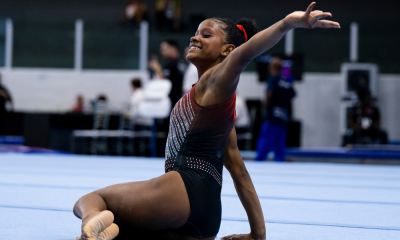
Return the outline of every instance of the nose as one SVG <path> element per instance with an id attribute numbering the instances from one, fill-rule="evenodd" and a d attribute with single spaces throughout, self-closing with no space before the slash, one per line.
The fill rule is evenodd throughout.
<path id="1" fill-rule="evenodd" d="M 199 41 L 197 36 L 194 36 L 190 38 L 190 42 L 198 42 Z"/>

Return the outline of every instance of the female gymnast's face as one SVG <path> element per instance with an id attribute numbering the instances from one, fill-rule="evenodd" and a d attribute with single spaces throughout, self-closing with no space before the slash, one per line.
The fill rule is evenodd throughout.
<path id="1" fill-rule="evenodd" d="M 220 63 L 223 59 L 222 53 L 224 45 L 224 36 L 220 27 L 220 24 L 209 19 L 207 19 L 200 24 L 196 32 L 195 36 L 190 39 L 189 50 L 186 59 L 195 65 L 202 64 L 205 62 L 209 62 L 213 63 L 216 62 Z"/>

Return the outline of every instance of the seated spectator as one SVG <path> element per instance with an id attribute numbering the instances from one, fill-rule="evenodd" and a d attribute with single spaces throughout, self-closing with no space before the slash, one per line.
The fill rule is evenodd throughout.
<path id="1" fill-rule="evenodd" d="M 108 103 L 107 95 L 106 97 L 104 94 L 99 94 L 96 99 L 91 101 L 91 110 L 95 115 L 98 114 L 109 114 Z"/>
<path id="2" fill-rule="evenodd" d="M 380 111 L 373 103 L 370 91 L 367 89 L 362 89 L 357 92 L 357 94 L 359 101 L 352 107 L 347 110 L 347 126 L 348 128 L 343 138 L 343 146 L 350 144 L 388 144 L 388 139 L 386 131 L 382 130 L 380 127 Z"/>
<path id="3" fill-rule="evenodd" d="M 134 132 L 139 132 L 145 130 L 151 130 L 151 126 L 154 124 L 153 119 L 144 117 L 140 114 L 139 110 L 139 106 L 145 99 L 145 94 L 142 86 L 141 79 L 136 78 L 131 81 L 132 94 L 130 100 L 130 109 L 129 113 L 130 121 L 130 129 L 136 131 Z M 150 139 L 145 137 L 136 137 L 134 141 L 133 147 L 135 152 L 135 155 L 140 156 L 146 156 L 150 154 Z"/>
<path id="4" fill-rule="evenodd" d="M 147 19 L 146 5 L 141 1 L 143 0 L 131 0 L 126 6 L 122 15 L 119 20 L 119 24 L 122 25 L 139 28 L 142 21 Z"/>
<path id="5" fill-rule="evenodd" d="M 83 113 L 84 109 L 84 100 L 82 95 L 77 95 L 76 99 L 76 103 L 74 105 L 72 109 L 72 112 L 81 113 Z"/>
<path id="6" fill-rule="evenodd" d="M 130 100 L 130 118 L 135 130 L 138 130 L 152 126 L 153 122 L 153 120 L 149 118 L 142 117 L 139 112 L 139 104 L 143 101 L 145 100 L 145 96 L 144 91 L 142 88 L 142 84 L 140 79 L 136 78 L 131 81 L 132 94 Z"/>
<path id="7" fill-rule="evenodd" d="M 108 107 L 108 101 L 106 96 L 102 94 L 97 97 L 97 99 L 92 103 L 93 105 L 94 120 L 93 129 L 101 129 L 105 130 L 108 129 L 109 125 L 109 117 L 110 113 Z"/>
<path id="8" fill-rule="evenodd" d="M 8 111 L 12 111 L 13 109 L 13 103 L 11 95 L 9 92 L 2 83 L 2 77 L 0 74 L 0 118 Z M 7 104 L 9 104 L 8 110 L 7 108 Z"/>
<path id="9" fill-rule="evenodd" d="M 166 32 L 175 32 L 179 31 L 180 27 L 181 15 L 181 5 L 180 0 L 156 0 L 156 17 L 157 27 L 159 31 Z"/>

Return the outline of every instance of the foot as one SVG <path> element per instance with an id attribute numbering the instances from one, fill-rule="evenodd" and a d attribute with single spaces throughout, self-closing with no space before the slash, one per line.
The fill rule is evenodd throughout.
<path id="1" fill-rule="evenodd" d="M 99 234 L 98 240 L 111 240 L 115 238 L 119 233 L 119 227 L 114 223 L 112 223 L 112 224 Z"/>
<path id="2" fill-rule="evenodd" d="M 116 228 L 118 230 L 115 236 L 112 238 L 103 238 L 107 240 L 115 238 L 119 231 L 117 226 L 114 224 L 115 226 L 112 225 L 114 220 L 114 216 L 111 211 L 106 210 L 96 214 L 88 220 L 82 228 L 82 232 L 81 237 L 82 240 L 104 240 L 101 238 L 99 238 L 101 233 L 110 227 L 112 228 L 107 232 L 107 237 L 111 233 L 115 233 Z M 101 235 L 104 236 L 106 235 Z"/>
<path id="3" fill-rule="evenodd" d="M 119 227 L 115 224 L 114 223 L 112 224 L 102 232 L 100 233 L 96 239 L 97 240 L 111 240 L 118 236 L 119 232 Z M 82 236 L 82 234 L 81 234 L 74 240 L 85 240 Z"/>

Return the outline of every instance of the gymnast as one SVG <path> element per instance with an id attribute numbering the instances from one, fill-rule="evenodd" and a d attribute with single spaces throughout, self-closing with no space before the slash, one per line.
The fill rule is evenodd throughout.
<path id="1" fill-rule="evenodd" d="M 207 239 L 215 239 L 221 224 L 221 208 L 222 171 L 224 165 L 231 175 L 238 195 L 248 216 L 251 232 L 247 234 L 225 236 L 221 239 L 249 239 L 262 240 L 266 239 L 266 228 L 260 203 L 255 189 L 238 150 L 235 130 L 233 126 L 235 118 L 235 93 L 241 73 L 252 60 L 272 47 L 292 28 L 341 28 L 337 22 L 322 19 L 331 16 L 330 12 L 312 11 L 316 3 L 312 2 L 305 12 L 295 11 L 270 27 L 258 33 L 253 20 L 241 19 L 236 24 L 228 20 L 220 18 L 210 18 L 200 24 L 196 33 L 190 40 L 190 50 L 185 58 L 197 67 L 199 80 L 186 95 L 179 100 L 171 112 L 169 132 L 165 150 L 165 174 L 147 181 L 125 183 L 109 186 L 86 195 L 79 199 L 73 210 L 75 216 L 82 219 L 81 234 L 75 239 L 80 240 L 142 239 L 180 239 L 184 240 Z"/>

